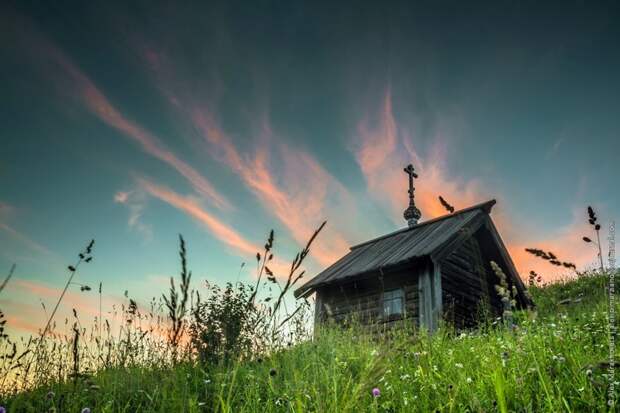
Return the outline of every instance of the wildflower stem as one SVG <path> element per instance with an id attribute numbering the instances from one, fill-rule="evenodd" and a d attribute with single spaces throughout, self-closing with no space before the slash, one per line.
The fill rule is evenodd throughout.
<path id="1" fill-rule="evenodd" d="M 12 277 L 16 267 L 16 264 L 13 264 L 7 276 L 3 282 L 0 286 L 0 292 L 4 289 L 11 277 Z"/>
<path id="2" fill-rule="evenodd" d="M 40 337 L 41 343 L 48 331 L 52 321 L 56 313 L 63 298 L 71 283 L 73 278 L 77 272 L 77 270 L 82 261 L 82 258 L 80 258 L 75 265 L 67 282 L 52 312 L 42 333 Z"/>
<path id="3" fill-rule="evenodd" d="M 597 244 L 599 252 L 600 267 L 602 272 L 604 272 L 605 271 L 603 262 L 601 245 L 600 238 L 600 230 L 596 230 L 597 238 Z"/>

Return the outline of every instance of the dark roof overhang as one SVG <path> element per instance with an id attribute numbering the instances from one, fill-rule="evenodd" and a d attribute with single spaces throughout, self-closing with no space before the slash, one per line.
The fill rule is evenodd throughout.
<path id="1" fill-rule="evenodd" d="M 405 228 L 351 247 L 350 252 L 335 263 L 294 291 L 295 298 L 306 297 L 318 288 L 334 284 L 339 284 L 362 277 L 371 276 L 381 271 L 389 271 L 409 265 L 419 259 L 429 256 L 434 261 L 438 260 L 462 240 L 471 235 L 482 224 L 484 217 L 487 217 L 496 201 L 490 200 L 449 214 L 423 222 L 410 228 Z"/>

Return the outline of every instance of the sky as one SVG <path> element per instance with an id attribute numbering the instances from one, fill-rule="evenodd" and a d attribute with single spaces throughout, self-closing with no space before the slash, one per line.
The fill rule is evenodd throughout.
<path id="1" fill-rule="evenodd" d="M 287 264 L 324 219 L 328 221 L 305 266 L 309 278 L 327 267 L 357 243 L 407 226 L 402 214 L 407 205 L 407 177 L 401 169 L 410 162 L 417 169 L 416 202 L 424 220 L 446 214 L 437 199 L 440 194 L 458 209 L 497 198 L 492 216 L 523 278 L 534 269 L 547 281 L 570 275 L 523 251 L 525 247 L 543 248 L 583 269 L 596 267 L 596 249 L 580 238 L 594 235 L 587 222 L 586 207 L 592 204 L 599 217 L 604 255 L 609 224 L 620 217 L 619 173 L 620 81 L 620 12 L 613 2 L 527 2 L 497 1 L 485 3 L 437 2 L 340 5 L 296 1 L 236 3 L 192 2 L 59 2 L 21 1 L 0 5 L 0 122 L 0 275 L 17 263 L 16 273 L 0 296 L 0 308 L 7 314 L 9 331 L 36 332 L 65 284 L 69 266 L 92 237 L 96 240 L 93 261 L 81 267 L 74 281 L 94 288 L 82 293 L 77 283 L 70 288 L 60 314 L 74 308 L 90 317 L 98 313 L 97 285 L 102 282 L 106 309 L 123 302 L 125 290 L 142 304 L 166 291 L 169 277 L 179 273 L 178 234 L 185 236 L 195 289 L 204 283 L 249 282 L 255 278 L 255 253 L 261 250 L 270 229 L 275 229 L 276 274 L 283 277 Z"/>

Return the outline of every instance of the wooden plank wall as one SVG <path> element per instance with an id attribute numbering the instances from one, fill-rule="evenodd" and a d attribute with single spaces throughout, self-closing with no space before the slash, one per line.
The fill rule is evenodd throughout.
<path id="1" fill-rule="evenodd" d="M 340 323 L 346 320 L 358 320 L 365 325 L 377 322 L 384 323 L 391 323 L 398 320 L 386 320 L 383 316 L 383 304 L 382 299 L 383 291 L 402 287 L 404 291 L 405 305 L 405 318 L 410 319 L 417 323 L 419 306 L 417 282 L 417 276 L 414 268 L 405 272 L 384 275 L 382 283 L 378 276 L 372 279 L 336 286 L 324 287 L 317 292 L 317 303 L 320 307 L 314 316 L 323 321 L 329 319 Z"/>
<path id="2" fill-rule="evenodd" d="M 456 328 L 470 327 L 476 324 L 483 306 L 489 306 L 491 302 L 489 294 L 492 294 L 493 286 L 488 286 L 488 278 L 478 243 L 477 238 L 472 237 L 441 262 L 441 273 L 444 317 L 449 323 L 453 323 Z"/>

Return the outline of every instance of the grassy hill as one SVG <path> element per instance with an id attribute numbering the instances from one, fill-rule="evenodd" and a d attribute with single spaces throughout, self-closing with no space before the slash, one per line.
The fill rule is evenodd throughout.
<path id="1" fill-rule="evenodd" d="M 94 412 L 399 412 L 509 412 L 612 411 L 607 403 L 609 347 L 608 275 L 592 274 L 572 281 L 530 288 L 537 310 L 515 314 L 516 327 L 509 329 L 492 319 L 477 331 L 456 333 L 446 327 L 434 336 L 396 332 L 388 339 L 378 340 L 355 328 L 346 329 L 326 328 L 318 332 L 315 339 L 245 360 L 216 365 L 207 365 L 186 361 L 170 366 L 146 359 L 122 368 L 110 368 L 89 376 L 42 385 L 30 391 L 4 396 L 0 403 L 9 412 L 81 412 L 85 407 Z"/>

